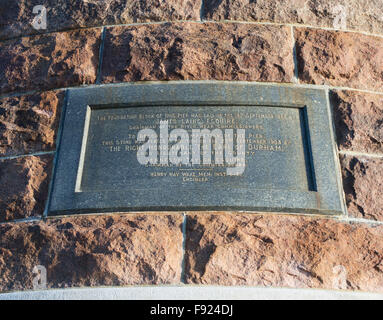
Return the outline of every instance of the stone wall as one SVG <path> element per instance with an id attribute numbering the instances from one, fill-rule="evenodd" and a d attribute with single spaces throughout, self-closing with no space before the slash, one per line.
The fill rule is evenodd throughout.
<path id="1" fill-rule="evenodd" d="M 0 292 L 32 289 L 33 267 L 40 264 L 47 268 L 48 288 L 115 285 L 177 284 L 245 285 L 356 290 L 383 292 L 383 7 L 380 0 L 258 0 L 109 0 L 105 1 L 63 0 L 2 0 L 0 8 Z M 186 80 L 220 80 L 288 83 L 298 87 L 326 88 L 332 106 L 348 213 L 334 218 L 307 215 L 245 214 L 237 212 L 180 212 L 74 216 L 63 218 L 46 218 L 46 206 L 56 150 L 59 124 L 66 89 L 72 87 L 148 80 L 153 81 Z M 46 30 L 36 30 L 31 26 L 33 5 L 44 5 L 47 9 L 48 24 Z"/>

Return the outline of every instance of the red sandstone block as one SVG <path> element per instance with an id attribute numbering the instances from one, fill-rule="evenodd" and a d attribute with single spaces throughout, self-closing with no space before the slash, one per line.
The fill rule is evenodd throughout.
<path id="1" fill-rule="evenodd" d="M 212 20 L 228 20 L 247 21 L 289 23 L 300 23 L 313 26 L 322 27 L 341 28 L 378 33 L 383 33 L 383 7 L 380 1 L 340 0 L 335 1 L 325 0 L 259 0 L 255 1 L 243 0 L 204 0 L 204 5 L 203 10 L 205 19 Z"/>
<path id="2" fill-rule="evenodd" d="M 224 285 L 269 286 L 279 287 L 341 289 L 383 292 L 383 226 L 372 227 L 365 224 L 352 224 L 335 220 L 298 216 L 226 214 L 221 215 L 201 214 L 192 214 L 187 217 L 186 265 L 186 283 L 202 285 Z"/>
<path id="3" fill-rule="evenodd" d="M 181 279 L 182 245 L 182 215 L 128 215 L 120 216 L 115 214 L 111 216 L 81 217 L 70 217 L 63 219 L 51 219 L 46 222 L 7 224 L 0 225 L 0 291 L 19 290 L 28 290 L 33 289 L 33 268 L 38 265 L 44 266 L 47 271 L 47 288 L 63 288 L 68 287 L 142 285 L 179 284 Z"/>
<path id="4" fill-rule="evenodd" d="M 31 0 L 27 1 L 1 0 L 0 23 L 0 39 L 6 39 L 33 34 L 64 30 L 115 24 L 123 24 L 135 22 L 162 21 L 191 20 L 200 20 L 201 0 L 128 0 L 103 0 L 97 1 L 75 0 Z M 47 14 L 47 28 L 37 30 L 32 26 L 32 22 L 36 16 L 33 12 L 34 5 L 41 5 L 45 6 Z"/>
<path id="5" fill-rule="evenodd" d="M 0 222 L 9 221 L 17 219 L 22 219 L 30 217 L 37 217 L 42 215 L 44 211 L 46 202 L 48 195 L 48 189 L 52 168 L 53 155 L 47 155 L 43 156 L 35 156 L 23 157 L 15 159 L 0 159 Z"/>
<path id="6" fill-rule="evenodd" d="M 96 79 L 99 56 L 99 50 L 101 35 L 101 29 L 89 29 L 87 30 L 82 30 L 29 37 L 0 42 L 0 84 L 0 93 L 4 93 L 14 91 L 26 91 L 34 89 L 40 90 L 94 83 Z"/>
<path id="7" fill-rule="evenodd" d="M 383 154 L 383 95 L 367 94 L 362 92 L 350 91 L 331 91 L 331 100 L 334 111 L 337 137 L 340 150 L 346 150 L 359 152 Z"/>
<path id="8" fill-rule="evenodd" d="M 348 208 L 348 213 L 352 216 L 360 218 L 383 221 L 383 158 L 356 157 L 347 155 L 341 155 L 340 157 L 342 168 L 344 190 L 346 195 L 346 199 Z"/>
<path id="9" fill-rule="evenodd" d="M 56 136 L 64 93 L 63 91 L 57 92 L 50 91 L 42 93 L 15 97 L 4 98 L 0 100 L 0 156 L 11 156 L 37 152 L 46 151 L 53 151 L 55 148 Z"/>
<path id="10" fill-rule="evenodd" d="M 383 38 L 348 32 L 339 32 L 305 28 L 295 28 L 296 48 L 298 61 L 299 79 L 303 82 L 312 84 L 340 86 L 379 91 L 383 91 Z"/>
<path id="11" fill-rule="evenodd" d="M 106 35 L 102 76 L 104 83 L 147 80 L 239 80 L 285 82 L 291 82 L 294 74 L 293 52 L 290 28 L 277 26 L 264 26 L 241 24 L 189 23 L 177 23 L 175 24 L 164 24 L 109 28 Z"/>

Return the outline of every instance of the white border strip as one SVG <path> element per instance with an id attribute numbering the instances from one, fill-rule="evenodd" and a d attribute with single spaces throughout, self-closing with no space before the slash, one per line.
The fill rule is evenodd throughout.
<path id="1" fill-rule="evenodd" d="M 144 287 L 119 287 L 97 288 L 69 289 L 59 289 L 40 291 L 29 291 L 0 294 L 0 300 L 383 300 L 383 294 L 342 291 L 335 291 L 308 289 L 265 288 L 247 287 L 230 287 L 208 286 L 148 286 Z"/>

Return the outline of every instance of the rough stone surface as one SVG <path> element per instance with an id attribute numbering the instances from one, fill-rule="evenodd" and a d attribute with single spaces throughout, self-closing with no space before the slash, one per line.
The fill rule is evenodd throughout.
<path id="1" fill-rule="evenodd" d="M 0 225 L 0 291 L 33 289 L 32 281 L 36 275 L 32 271 L 35 266 L 42 265 L 47 269 L 47 288 L 57 288 L 91 286 L 137 285 L 154 284 L 180 284 L 182 252 L 182 215 L 164 215 L 160 216 L 148 215 L 114 215 L 112 216 L 82 217 L 73 217 L 60 220 L 49 220 L 45 222 L 9 224 Z"/>
<path id="2" fill-rule="evenodd" d="M 56 134 L 58 126 L 60 113 L 64 95 L 64 92 L 54 92 L 50 91 L 39 94 L 35 94 L 16 97 L 11 97 L 0 100 L 0 156 L 10 156 L 45 151 L 51 151 L 55 149 Z"/>
<path id="3" fill-rule="evenodd" d="M 354 33 L 329 31 L 314 29 L 299 28 L 295 30 L 299 77 L 304 83 L 324 85 L 324 84 L 379 91 L 383 91 L 383 38 Z"/>
<path id="4" fill-rule="evenodd" d="M 99 56 L 99 49 L 101 34 L 101 29 L 90 29 L 86 30 L 82 30 L 29 37 L 0 42 L 0 84 L 0 92 L 4 93 L 17 90 L 21 90 L 26 91 L 34 89 L 42 90 L 47 89 L 84 84 L 94 83 L 96 79 Z"/>
<path id="5" fill-rule="evenodd" d="M 171 24 L 148 25 L 129 27 L 116 27 L 108 29 L 105 42 L 103 68 L 103 81 L 108 83 L 112 82 L 150 80 L 238 80 L 261 81 L 291 82 L 294 74 L 291 34 L 290 28 L 275 26 L 262 26 L 241 24 L 183 23 Z"/>
<path id="6" fill-rule="evenodd" d="M 355 217 L 383 221 L 383 158 L 354 157 L 347 155 L 341 155 L 340 157 L 341 161 L 345 194 L 348 207 L 349 214 Z"/>
<path id="7" fill-rule="evenodd" d="M 51 175 L 53 155 L 46 155 L 44 156 L 32 156 L 13 159 L 0 160 L 0 194 L 0 222 L 39 216 L 43 214 L 48 193 L 49 180 Z"/>
<path id="8" fill-rule="evenodd" d="M 331 100 L 334 110 L 338 144 L 341 150 L 347 150 L 361 152 L 383 154 L 383 95 L 376 95 L 350 91 L 333 91 L 331 94 Z"/>
<path id="9" fill-rule="evenodd" d="M 199 20 L 200 16 L 201 0 L 101 0 L 20 0 L 16 1 L 12 0 L 2 0 L 2 4 L 0 10 L 0 39 L 7 39 L 15 37 L 39 33 L 43 33 L 83 27 L 89 27 L 116 24 L 123 24 L 135 22 L 162 21 L 191 20 Z M 37 5 L 42 5 L 46 7 L 47 11 L 47 29 L 37 30 L 33 28 L 32 23 L 37 14 L 33 14 L 33 8 Z"/>
<path id="10" fill-rule="evenodd" d="M 341 221 L 294 216 L 226 214 L 220 215 L 201 214 L 187 216 L 186 269 L 186 279 L 188 284 L 270 286 L 279 287 L 340 289 L 383 292 L 383 226 L 370 227 L 365 224 L 349 224 Z"/>
<path id="11" fill-rule="evenodd" d="M 254 1 L 250 0 L 205 0 L 203 10 L 205 19 L 222 20 L 254 21 L 261 22 L 296 23 L 320 27 L 343 28 L 376 33 L 383 33 L 383 7 L 380 0 L 370 0 L 366 1 L 354 0 L 339 0 L 335 1 L 325 0 L 260 0 Z"/>

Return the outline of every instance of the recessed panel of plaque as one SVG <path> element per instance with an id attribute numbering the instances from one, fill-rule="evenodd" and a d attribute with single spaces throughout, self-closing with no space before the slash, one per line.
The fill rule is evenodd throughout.
<path id="1" fill-rule="evenodd" d="M 325 91 L 313 89 L 245 83 L 215 82 L 170 82 L 165 84 L 127 84 L 68 90 L 49 208 L 49 215 L 66 215 L 70 214 L 145 211 L 224 211 L 277 212 L 340 215 L 344 210 L 340 188 L 340 176 L 329 106 Z"/>

